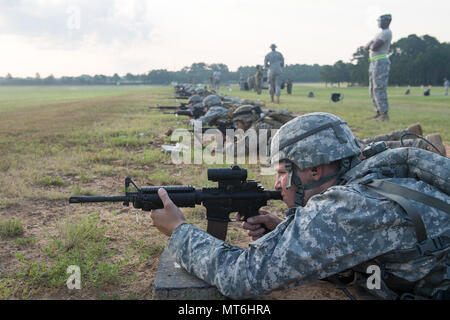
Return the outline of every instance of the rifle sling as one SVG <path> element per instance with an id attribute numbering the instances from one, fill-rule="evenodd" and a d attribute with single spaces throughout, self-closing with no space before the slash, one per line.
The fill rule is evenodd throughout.
<path id="1" fill-rule="evenodd" d="M 405 211 L 414 223 L 416 235 L 419 243 L 427 239 L 426 229 L 421 216 L 413 204 L 408 200 L 413 200 L 447 213 L 450 214 L 450 205 L 444 201 L 409 188 L 388 181 L 378 180 L 370 180 L 364 183 L 364 184 L 377 193 L 399 204 Z"/>

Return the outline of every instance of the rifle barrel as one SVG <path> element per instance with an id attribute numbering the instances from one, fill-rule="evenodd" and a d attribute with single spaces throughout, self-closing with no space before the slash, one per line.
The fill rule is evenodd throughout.
<path id="1" fill-rule="evenodd" d="M 111 196 L 107 197 L 101 196 L 77 196 L 73 197 L 69 197 L 69 203 L 81 203 L 100 202 L 123 202 L 128 200 L 128 196 Z"/>

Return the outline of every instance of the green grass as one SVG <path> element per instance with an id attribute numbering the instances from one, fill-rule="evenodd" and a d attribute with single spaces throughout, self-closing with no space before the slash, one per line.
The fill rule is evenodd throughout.
<path id="1" fill-rule="evenodd" d="M 22 235 L 24 232 L 23 224 L 22 224 L 21 220 L 17 219 L 10 219 L 6 220 L 0 220 L 0 237 L 10 237 Z"/>
<path id="2" fill-rule="evenodd" d="M 19 263 L 23 265 L 21 272 L 17 275 L 29 288 L 55 287 L 64 285 L 68 277 L 66 272 L 68 266 L 74 265 L 80 267 L 82 287 L 87 288 L 100 288 L 108 285 L 120 283 L 122 280 L 119 274 L 122 266 L 127 263 L 127 258 L 116 262 L 107 261 L 117 252 L 108 248 L 108 244 L 109 240 L 105 237 L 105 227 L 99 225 L 99 217 L 96 215 L 91 215 L 78 220 L 73 219 L 61 222 L 58 226 L 58 234 L 52 237 L 49 245 L 40 249 L 45 254 L 49 261 L 41 262 L 37 262 L 29 260 L 21 253 L 16 254 Z"/>

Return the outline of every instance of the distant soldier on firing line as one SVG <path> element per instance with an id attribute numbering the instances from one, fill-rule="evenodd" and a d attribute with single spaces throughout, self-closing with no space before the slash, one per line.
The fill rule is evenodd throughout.
<path id="1" fill-rule="evenodd" d="M 284 58 L 282 54 L 276 50 L 277 46 L 273 44 L 269 47 L 273 50 L 265 56 L 264 64 L 267 69 L 268 67 L 269 94 L 270 92 L 271 102 L 274 103 L 274 95 L 276 95 L 276 103 L 279 104 L 280 102 L 281 89 L 282 79 L 281 80 L 282 69 L 284 66 Z"/>

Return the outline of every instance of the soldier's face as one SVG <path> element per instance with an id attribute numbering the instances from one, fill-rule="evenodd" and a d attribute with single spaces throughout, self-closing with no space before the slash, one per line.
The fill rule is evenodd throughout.
<path id="1" fill-rule="evenodd" d="M 235 121 L 234 124 L 235 122 L 235 127 L 237 130 L 242 129 L 240 130 L 244 130 L 244 125 L 242 121 Z"/>
<path id="2" fill-rule="evenodd" d="M 289 184 L 289 173 L 286 168 L 284 162 L 280 162 L 276 168 L 276 174 L 277 172 L 276 181 L 274 187 L 277 191 L 281 191 L 281 193 L 283 200 L 287 205 L 290 209 L 295 206 L 295 196 L 297 188 L 291 181 L 291 189 L 286 189 Z M 321 174 L 317 175 L 316 173 L 317 178 L 315 179 L 312 178 L 312 169 L 300 170 L 297 168 L 294 173 L 299 177 L 302 184 L 306 184 L 321 178 Z M 309 199 L 313 196 L 322 191 L 317 188 L 304 191 L 304 195 L 303 202 L 302 206 L 305 206 Z"/>
<path id="3" fill-rule="evenodd" d="M 291 182 L 291 189 L 286 189 L 289 184 L 289 173 L 285 167 L 285 162 L 281 162 L 277 165 L 276 170 L 277 175 L 276 177 L 276 181 L 274 186 L 275 190 L 280 191 L 284 202 L 286 203 L 289 208 L 295 207 L 295 198 L 296 188 Z M 302 178 L 302 173 L 297 170 L 295 171 L 298 172 L 300 179 Z"/>

